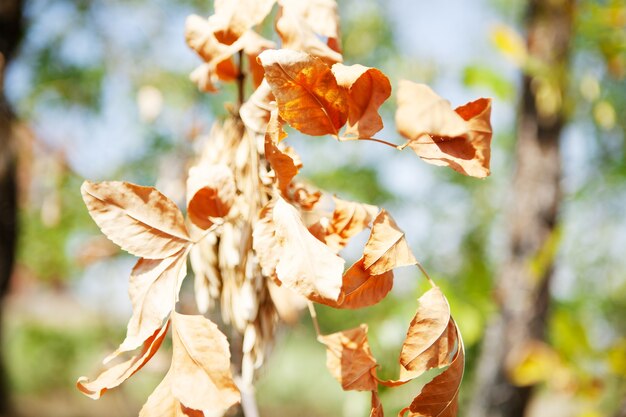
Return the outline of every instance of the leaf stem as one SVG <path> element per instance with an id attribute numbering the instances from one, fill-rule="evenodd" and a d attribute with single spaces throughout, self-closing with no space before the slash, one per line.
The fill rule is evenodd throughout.
<path id="1" fill-rule="evenodd" d="M 416 266 L 417 266 L 433 288 L 436 288 L 437 286 L 426 271 L 424 267 L 418 262 L 416 262 Z"/>
<path id="2" fill-rule="evenodd" d="M 399 149 L 399 146 L 387 141 L 381 139 L 370 137 L 372 138 L 366 138 L 358 137 L 360 138 L 341 137 L 337 137 L 339 141 L 347 141 L 356 140 L 371 141 L 380 143 L 394 148 Z"/>
<path id="3" fill-rule="evenodd" d="M 222 221 L 218 221 L 220 222 L 214 222 L 214 224 L 206 230 L 204 232 L 197 240 L 191 241 L 192 244 L 197 244 L 209 235 L 210 233 L 215 231 L 218 227 L 222 226 L 224 222 Z"/>
<path id="4" fill-rule="evenodd" d="M 245 80 L 246 76 L 243 70 L 243 61 L 244 59 L 243 52 L 242 50 L 238 52 L 238 64 L 237 87 L 237 115 L 239 111 L 245 100 Z"/>
<path id="5" fill-rule="evenodd" d="M 318 337 L 321 336 L 321 333 L 314 304 L 309 300 L 307 300 L 307 303 L 309 311 L 313 324 L 315 330 Z"/>

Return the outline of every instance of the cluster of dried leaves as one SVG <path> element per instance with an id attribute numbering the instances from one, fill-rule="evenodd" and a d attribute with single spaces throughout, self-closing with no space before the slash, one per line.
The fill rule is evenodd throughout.
<path id="1" fill-rule="evenodd" d="M 133 309 L 126 337 L 118 349 L 105 359 L 105 364 L 123 354 L 131 357 L 108 368 L 93 380 L 81 376 L 77 384 L 80 390 L 95 400 L 134 374 L 151 359 L 172 327 L 173 352 L 170 370 L 142 408 L 140 417 L 219 416 L 241 400 L 240 390 L 248 389 L 272 342 L 277 321 L 294 322 L 299 310 L 315 302 L 341 309 L 358 309 L 379 303 L 393 287 L 393 268 L 417 264 L 403 233 L 385 209 L 333 197 L 334 209 L 325 210 L 329 197 L 296 178 L 302 165 L 294 150 L 284 145 L 284 122 L 307 135 L 332 135 L 338 140 L 370 140 L 403 149 L 408 146 L 424 161 L 476 177 L 488 176 L 491 134 L 489 99 L 480 99 L 454 109 L 427 86 L 403 80 L 398 87 L 396 125 L 407 142 L 398 146 L 373 137 L 384 125 L 377 109 L 391 96 L 391 83 L 379 69 L 341 63 L 337 6 L 334 0 L 215 0 L 215 14 L 208 19 L 190 15 L 186 28 L 187 43 L 205 62 L 190 75 L 203 91 L 215 91 L 217 81 L 237 81 L 241 92 L 246 63 L 255 91 L 228 120 L 214 125 L 204 152 L 188 171 L 186 219 L 174 202 L 153 188 L 122 182 L 84 183 L 81 190 L 89 212 L 104 234 L 124 250 L 140 258 L 131 273 L 129 291 Z M 400 414 L 414 416 L 456 416 L 458 392 L 464 369 L 463 342 L 444 295 L 429 278 L 432 288 L 422 296 L 401 349 L 398 380 L 380 380 L 376 375 L 377 363 L 369 348 L 366 325 L 317 338 L 327 347 L 327 367 L 345 390 L 371 391 L 371 416 L 384 416 L 377 392 L 379 384 L 392 387 L 405 384 L 433 368 L 444 368 Z M 189 257 L 194 272 L 197 307 L 202 314 L 219 302 L 223 322 L 243 336 L 233 379 L 228 340 L 216 325 L 202 315 L 182 315 L 175 310 Z M 353 236 L 370 229 L 362 257 L 347 269 L 339 253 Z M 277 1 L 276 27 L 282 49 L 252 30 L 271 13 Z"/>

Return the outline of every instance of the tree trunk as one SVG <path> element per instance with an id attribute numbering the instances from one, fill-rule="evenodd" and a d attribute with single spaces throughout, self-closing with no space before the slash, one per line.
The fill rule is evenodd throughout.
<path id="1" fill-rule="evenodd" d="M 5 377 L 3 357 L 2 328 L 2 301 L 8 287 L 13 268 L 16 250 L 17 226 L 17 191 L 16 168 L 16 149 L 13 139 L 12 130 L 14 115 L 4 93 L 4 77 L 6 68 L 16 50 L 21 36 L 22 24 L 22 13 L 23 5 L 22 0 L 1 0 L 0 5 L 0 416 L 9 416 L 11 412 L 9 397 L 9 392 Z"/>
<path id="2" fill-rule="evenodd" d="M 516 168 L 513 180 L 510 205 L 507 214 L 509 229 L 505 259 L 498 272 L 496 288 L 496 299 L 500 310 L 487 328 L 477 369 L 474 392 L 468 415 L 472 417 L 523 417 L 532 392 L 532 386 L 518 387 L 509 379 L 507 370 L 531 342 L 544 339 L 550 296 L 550 283 L 553 273 L 555 248 L 558 244 L 557 219 L 562 198 L 560 188 L 561 174 L 559 140 L 564 121 L 563 105 L 567 79 L 568 56 L 574 10 L 574 0 L 529 0 L 527 10 L 526 23 L 529 60 L 528 71 L 523 80 L 523 91 L 518 113 Z"/>

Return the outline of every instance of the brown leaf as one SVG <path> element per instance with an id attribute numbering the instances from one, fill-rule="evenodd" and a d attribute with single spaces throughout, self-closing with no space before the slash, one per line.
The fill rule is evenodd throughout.
<path id="1" fill-rule="evenodd" d="M 196 316 L 184 315 L 172 312 L 172 325 L 173 355 L 171 369 L 171 388 L 173 396 L 186 407 L 196 410 L 224 411 L 240 401 L 240 394 L 232 378 L 230 367 L 230 355 L 228 341 L 214 323 L 202 316 Z"/>
<path id="2" fill-rule="evenodd" d="M 350 239 L 368 227 L 378 212 L 378 207 L 371 205 L 343 200 L 333 197 L 335 205 L 332 218 L 328 225 L 324 239 L 325 243 L 334 250 L 338 251 L 344 248 Z"/>
<path id="3" fill-rule="evenodd" d="M 451 321 L 449 304 L 439 288 L 434 287 L 419 298 L 419 307 L 410 324 L 400 355 L 400 363 L 407 370 L 419 375 L 430 369 L 449 365 L 456 338 L 454 326 L 452 328 L 451 340 L 448 336 Z"/>
<path id="4" fill-rule="evenodd" d="M 391 96 L 391 85 L 387 77 L 379 69 L 357 65 L 347 66 L 339 63 L 332 66 L 332 71 L 339 85 L 348 91 L 349 116 L 345 135 L 360 138 L 369 138 L 383 128 L 383 122 L 378 112 L 379 107 Z"/>
<path id="5" fill-rule="evenodd" d="M 464 347 L 460 333 L 453 320 L 451 320 L 455 328 L 455 336 L 458 340 L 458 347 L 457 352 L 452 362 L 448 368 L 423 387 L 419 395 L 415 398 L 408 408 L 403 409 L 400 413 L 401 416 L 405 414 L 408 409 L 410 417 L 417 416 L 430 417 L 456 417 L 458 406 L 458 396 L 460 385 L 463 377 L 465 362 L 465 356 Z"/>
<path id="6" fill-rule="evenodd" d="M 271 216 L 275 227 L 275 235 L 279 254 L 279 258 L 276 268 L 276 273 L 279 280 L 286 285 L 307 298 L 323 298 L 335 300 L 339 297 L 342 283 L 342 275 L 345 261 L 334 253 L 325 245 L 314 237 L 305 226 L 297 210 L 290 204 L 278 196 Z"/>
<path id="7" fill-rule="evenodd" d="M 189 242 L 189 238 L 182 214 L 176 205 L 169 199 L 153 187 L 146 187 L 124 182 L 107 182 L 93 183 L 86 180 L 81 187 L 81 193 L 91 216 L 106 236 L 124 250 L 136 256 L 152 259 L 162 259 L 181 251 Z"/>
<path id="8" fill-rule="evenodd" d="M 396 115 L 396 122 L 399 132 L 408 139 L 408 146 L 412 148 L 419 157 L 432 164 L 442 166 L 449 166 L 456 171 L 466 175 L 482 178 L 489 175 L 490 151 L 492 132 L 490 121 L 491 105 L 490 99 L 479 99 L 453 110 L 449 102 L 436 95 L 428 86 L 401 80 L 398 93 L 398 109 Z"/>
<path id="9" fill-rule="evenodd" d="M 294 161 L 288 154 L 279 148 L 278 144 L 286 135 L 279 120 L 277 111 L 273 111 L 267 127 L 267 131 L 265 135 L 265 155 L 275 174 L 278 187 L 283 194 L 287 196 L 287 190 L 293 178 L 297 175 L 299 170 Z"/>
<path id="10" fill-rule="evenodd" d="M 234 177 L 231 170 L 228 166 L 220 164 L 214 164 L 201 163 L 190 169 L 187 181 L 187 209 L 189 218 L 195 225 L 203 229 L 208 229 L 213 223 L 210 218 L 220 217 L 224 217 L 228 214 L 236 196 L 236 189 Z"/>
<path id="11" fill-rule="evenodd" d="M 270 118 L 272 111 L 276 109 L 276 105 L 274 101 L 274 97 L 270 87 L 266 80 L 263 80 L 259 86 L 242 106 L 239 111 L 242 120 L 246 127 L 257 134 L 265 134 Z"/>
<path id="12" fill-rule="evenodd" d="M 133 313 L 128 325 L 126 338 L 117 351 L 105 359 L 105 363 L 122 352 L 133 350 L 142 344 L 146 338 L 162 325 L 163 320 L 173 311 L 178 298 L 179 291 L 187 272 L 186 265 L 188 250 L 184 249 L 177 254 L 162 260 L 139 259 L 131 273 L 129 285 L 129 294 L 133 308 Z"/>
<path id="13" fill-rule="evenodd" d="M 393 286 L 393 271 L 387 271 L 380 275 L 371 275 L 370 271 L 364 269 L 363 258 L 361 258 L 350 267 L 343 277 L 341 303 L 338 308 L 347 309 L 357 309 L 371 306 L 377 304 L 389 293 Z"/>
<path id="14" fill-rule="evenodd" d="M 169 324 L 169 320 L 164 326 L 154 332 L 144 343 L 141 352 L 124 362 L 116 365 L 104 371 L 95 379 L 91 381 L 86 377 L 80 377 L 77 382 L 77 388 L 86 395 L 93 399 L 98 399 L 108 390 L 118 386 L 144 366 L 149 361 L 159 348 L 166 334 Z"/>
<path id="15" fill-rule="evenodd" d="M 171 369 L 149 397 L 147 401 L 139 413 L 139 417 L 205 417 L 205 414 L 201 411 L 188 408 L 181 404 L 179 400 L 175 398 L 172 392 L 172 379 Z"/>
<path id="16" fill-rule="evenodd" d="M 364 250 L 364 268 L 368 270 L 372 274 L 379 275 L 398 267 L 402 266 L 413 265 L 417 262 L 412 253 L 405 238 L 404 232 L 401 231 L 386 210 L 382 209 L 374 220 L 371 233 Z"/>
<path id="17" fill-rule="evenodd" d="M 222 43 L 230 45 L 238 39 L 252 27 L 261 23 L 270 12 L 276 0 L 215 0 L 215 14 L 209 18 L 209 20 L 216 38 Z"/>
<path id="18" fill-rule="evenodd" d="M 377 391 L 372 391 L 371 396 L 372 394 L 371 401 L 371 408 L 370 417 L 384 417 L 383 407 L 379 397 Z"/>
<path id="19" fill-rule="evenodd" d="M 344 390 L 373 391 L 377 390 L 377 382 L 375 377 L 377 364 L 370 350 L 367 338 L 367 325 L 363 324 L 359 327 L 344 331 L 318 337 L 319 341 L 327 346 L 327 366 L 330 372 L 341 384 Z"/>
<path id="20" fill-rule="evenodd" d="M 265 70 L 265 76 L 276 98 L 281 118 L 295 128 L 306 134 L 317 136 L 331 134 L 336 136 L 339 130 L 346 122 L 348 113 L 347 98 L 345 90 L 339 87 L 329 67 L 319 59 L 305 53 L 296 51 L 282 49 L 265 51 L 259 55 L 259 59 Z"/>
<path id="21" fill-rule="evenodd" d="M 334 4 L 334 12 L 328 8 L 324 11 L 316 7 L 315 2 L 319 5 L 320 1 L 280 0 L 281 7 L 276 24 L 276 32 L 280 35 L 282 42 L 282 48 L 306 52 L 321 59 L 329 65 L 343 61 L 339 46 L 338 25 L 338 16 L 336 12 L 336 4 Z M 319 15 L 326 14 L 330 11 L 331 18 L 318 19 Z M 319 36 L 324 36 L 329 40 L 325 43 L 321 40 Z M 327 3 L 335 3 L 334 1 L 322 0 Z M 326 34 L 320 33 L 315 30 L 326 32 Z"/>

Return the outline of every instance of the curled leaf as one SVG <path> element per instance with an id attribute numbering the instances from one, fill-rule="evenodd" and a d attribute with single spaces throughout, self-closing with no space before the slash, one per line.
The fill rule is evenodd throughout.
<path id="1" fill-rule="evenodd" d="M 319 341 L 327 346 L 327 366 L 330 372 L 341 384 L 344 390 L 373 391 L 377 390 L 377 382 L 375 377 L 377 364 L 370 350 L 367 338 L 367 325 L 364 324 L 356 328 L 318 337 Z"/>
<path id="2" fill-rule="evenodd" d="M 364 269 L 363 258 L 361 258 L 350 267 L 345 273 L 343 277 L 341 303 L 338 308 L 347 309 L 355 309 L 367 307 L 374 305 L 381 301 L 391 290 L 393 286 L 393 271 L 387 271 L 379 275 L 372 275 L 369 270 Z"/>
<path id="3" fill-rule="evenodd" d="M 215 14 L 209 18 L 209 20 L 216 38 L 222 43 L 230 45 L 237 40 L 252 27 L 262 22 L 270 12 L 276 0 L 215 0 Z"/>
<path id="4" fill-rule="evenodd" d="M 398 107 L 396 115 L 396 123 L 401 134 L 408 139 L 408 144 L 420 158 L 431 164 L 450 167 L 456 171 L 466 175 L 482 178 L 489 175 L 490 151 L 492 132 L 490 121 L 491 100 L 482 98 L 452 110 L 450 103 L 437 95 L 427 86 L 406 81 L 401 81 L 398 93 Z"/>
<path id="5" fill-rule="evenodd" d="M 379 107 L 391 96 L 391 85 L 388 78 L 378 69 L 357 65 L 348 66 L 338 63 L 332 66 L 332 71 L 339 85 L 347 90 L 348 96 L 349 113 L 346 135 L 358 138 L 368 138 L 372 136 L 383 128 L 383 122 L 378 112 Z"/>
<path id="6" fill-rule="evenodd" d="M 276 269 L 276 273 L 279 280 L 286 285 L 307 298 L 323 298 L 336 301 L 340 294 L 342 282 L 342 275 L 345 261 L 334 253 L 325 245 L 315 238 L 304 225 L 298 211 L 290 204 L 278 197 L 272 212 L 272 218 L 275 228 L 275 236 L 279 254 Z"/>
<path id="7" fill-rule="evenodd" d="M 265 155 L 275 174 L 278 187 L 285 196 L 287 194 L 287 190 L 292 180 L 297 174 L 299 170 L 291 156 L 279 148 L 279 143 L 286 135 L 278 118 L 278 113 L 274 111 L 267 126 L 267 131 L 265 135 Z"/>
<path id="8" fill-rule="evenodd" d="M 134 255 L 150 259 L 162 259 L 170 256 L 180 251 L 189 243 L 189 238 L 182 214 L 176 205 L 168 198 L 153 187 L 145 187 L 125 182 L 105 182 L 95 183 L 86 180 L 81 187 L 82 196 L 91 216 L 106 236 L 124 250 Z"/>
<path id="9" fill-rule="evenodd" d="M 236 189 L 234 177 L 231 170 L 228 166 L 220 164 L 213 165 L 209 164 L 201 164 L 190 169 L 187 181 L 188 201 L 188 215 L 191 221 L 197 226 L 203 229 L 207 229 L 213 224 L 210 219 L 214 217 L 224 217 L 228 214 L 236 196 Z"/>
<path id="10" fill-rule="evenodd" d="M 77 382 L 77 388 L 84 394 L 93 399 L 98 399 L 108 390 L 118 386 L 138 371 L 149 361 L 159 348 L 166 334 L 169 324 L 169 320 L 164 326 L 154 332 L 150 337 L 145 340 L 141 352 L 125 362 L 116 365 L 104 371 L 95 379 L 91 381 L 86 377 L 80 377 Z"/>
<path id="11" fill-rule="evenodd" d="M 378 207 L 361 203 L 348 201 L 333 197 L 335 205 L 332 217 L 326 228 L 324 239 L 325 243 L 334 250 L 338 251 L 345 247 L 350 239 L 368 227 L 379 211 Z"/>
<path id="12" fill-rule="evenodd" d="M 239 112 L 242 120 L 246 127 L 251 130 L 256 134 L 265 134 L 268 123 L 270 119 L 271 113 L 276 107 L 271 89 L 266 80 L 263 80 L 254 92 L 249 98 L 241 107 Z"/>
<path id="13" fill-rule="evenodd" d="M 368 270 L 372 274 L 379 275 L 398 267 L 402 266 L 413 265 L 417 262 L 412 253 L 405 238 L 404 232 L 402 232 L 386 210 L 382 209 L 374 220 L 371 233 L 364 250 L 364 268 Z"/>
<path id="14" fill-rule="evenodd" d="M 172 325 L 173 355 L 171 369 L 171 388 L 173 396 L 184 406 L 196 410 L 224 411 L 240 401 L 240 394 L 232 378 L 230 367 L 230 355 L 228 341 L 214 323 L 202 316 L 183 315 L 175 312 L 172 315 Z"/>
<path id="15" fill-rule="evenodd" d="M 259 59 L 265 70 L 265 76 L 277 101 L 280 117 L 293 127 L 306 134 L 317 136 L 331 134 L 336 136 L 340 128 L 345 124 L 348 115 L 347 96 L 345 90 L 339 87 L 329 67 L 319 59 L 303 52 L 282 49 L 265 51 L 259 55 Z"/>
<path id="16" fill-rule="evenodd" d="M 181 404 L 179 400 L 175 398 L 172 392 L 172 379 L 170 370 L 166 375 L 150 396 L 140 411 L 139 417 L 205 417 L 205 413 L 201 411 L 188 408 Z"/>
<path id="17" fill-rule="evenodd" d="M 273 206 L 268 204 L 261 210 L 259 220 L 256 221 L 253 228 L 253 248 L 257 256 L 262 269 L 263 274 L 270 277 L 275 275 L 275 270 L 279 260 L 281 252 L 277 241 L 275 225 L 273 219 Z"/>

